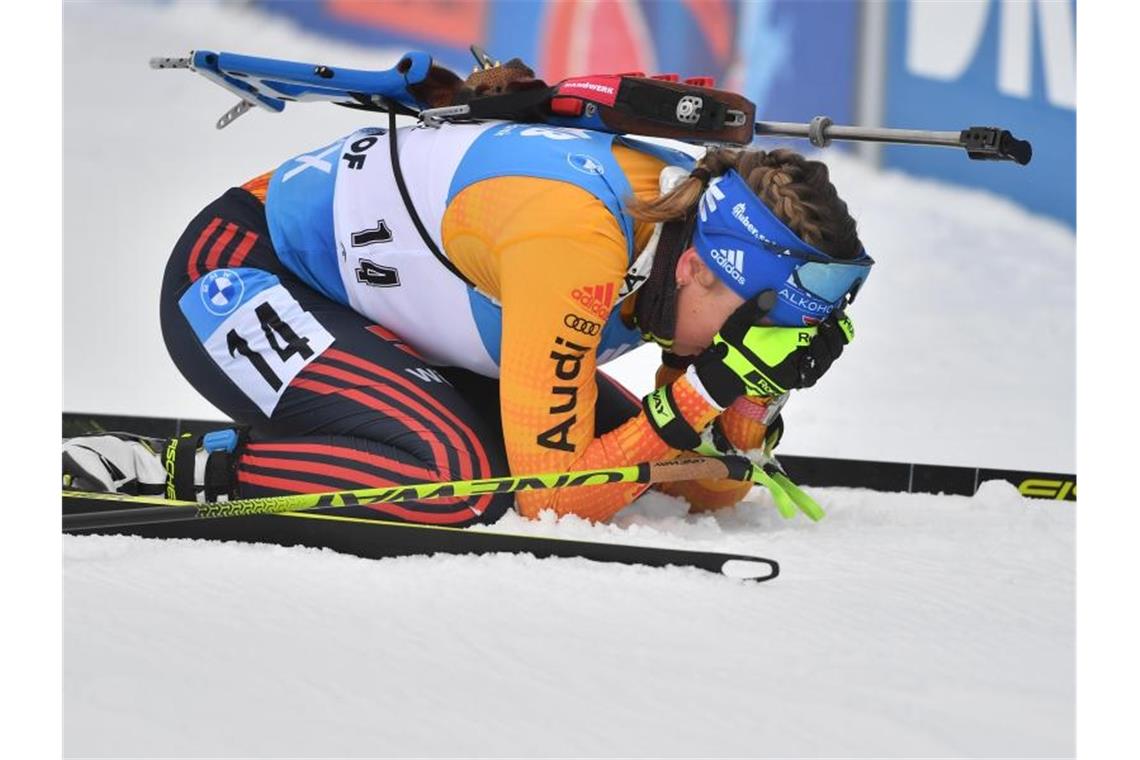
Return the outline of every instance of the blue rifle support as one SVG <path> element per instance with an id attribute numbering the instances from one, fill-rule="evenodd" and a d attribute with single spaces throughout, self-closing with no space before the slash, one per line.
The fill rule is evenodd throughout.
<path id="1" fill-rule="evenodd" d="M 349 105 L 362 105 L 357 96 L 379 96 L 393 100 L 408 108 L 418 110 L 427 106 L 408 91 L 408 86 L 424 81 L 432 64 L 431 55 L 415 51 L 404 55 L 396 68 L 378 71 L 365 71 L 227 53 L 218 53 L 202 50 L 193 52 L 191 69 L 241 98 L 272 112 L 282 112 L 287 101 L 326 101 Z"/>

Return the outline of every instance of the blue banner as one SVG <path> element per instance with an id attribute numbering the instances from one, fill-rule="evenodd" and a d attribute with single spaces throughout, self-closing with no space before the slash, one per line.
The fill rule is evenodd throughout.
<path id="1" fill-rule="evenodd" d="M 735 64 L 739 72 L 732 84 L 741 93 L 757 104 L 757 119 L 774 121 L 808 121 L 816 115 L 828 115 L 838 124 L 853 121 L 858 59 L 859 4 L 848 0 L 821 0 L 814 2 L 787 0 L 751 0 L 740 3 L 740 18 L 736 40 Z"/>
<path id="2" fill-rule="evenodd" d="M 1075 1 L 1050 2 L 964 1 L 948 3 L 930 2 L 893 3 L 889 6 L 885 122 L 888 126 L 947 130 L 975 125 L 1004 127 L 1033 144 L 1035 156 L 1028 167 L 1007 163 L 970 161 L 959 151 L 891 146 L 884 150 L 884 164 L 913 173 L 993 190 L 1030 208 L 1075 225 L 1075 135 L 1076 113 L 1075 68 Z"/>

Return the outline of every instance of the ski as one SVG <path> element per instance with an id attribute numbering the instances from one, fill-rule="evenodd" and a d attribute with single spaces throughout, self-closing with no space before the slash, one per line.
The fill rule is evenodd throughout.
<path id="1" fill-rule="evenodd" d="M 313 510 L 109 528 L 67 528 L 69 535 L 120 534 L 152 538 L 189 538 L 323 548 L 368 559 L 424 555 L 484 555 L 504 553 L 534 556 L 538 558 L 578 558 L 597 562 L 656 567 L 689 567 L 737 579 L 759 582 L 775 579 L 780 573 L 776 560 L 743 554 L 612 543 L 497 531 L 481 527 L 463 528 L 394 522 L 355 514 L 337 514 L 337 508 Z M 186 506 L 190 503 L 115 494 L 63 492 L 64 517 L 96 514 L 110 510 L 135 510 Z"/>
<path id="2" fill-rule="evenodd" d="M 1077 477 L 1072 473 L 926 464 L 779 454 L 779 461 L 790 478 L 801 486 L 863 488 L 885 492 L 948 494 L 972 496 L 985 481 L 1000 480 L 1012 484 L 1027 498 L 1075 502 L 1077 498 Z M 64 413 L 63 418 L 63 436 L 68 437 L 89 434 L 93 431 L 125 430 L 160 437 L 175 437 L 187 432 L 198 434 L 232 425 L 228 422 L 74 413 Z"/>
<path id="3" fill-rule="evenodd" d="M 1071 473 L 868 460 L 803 456 L 781 454 L 779 460 L 785 471 L 799 486 L 864 488 L 889 493 L 916 493 L 973 496 L 984 482 L 998 480 L 1012 484 L 1025 498 L 1075 502 L 1077 498 L 1077 477 Z"/>

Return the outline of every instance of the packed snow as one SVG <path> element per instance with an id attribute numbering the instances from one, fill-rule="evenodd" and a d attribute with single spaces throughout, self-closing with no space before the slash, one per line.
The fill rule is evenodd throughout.
<path id="1" fill-rule="evenodd" d="M 764 491 L 717 515 L 689 516 L 679 500 L 651 494 L 603 526 L 575 520 L 528 522 L 511 515 L 498 526 L 520 532 L 753 553 L 779 560 L 783 575 L 760 586 L 682 568 L 662 570 L 514 556 L 409 558 L 376 562 L 319 550 L 117 537 L 67 537 L 64 541 L 64 751 L 71 756 L 905 756 L 1071 756 L 1074 751 L 1074 506 L 1023 499 L 1010 485 L 990 482 L 973 498 L 813 489 L 830 514 L 820 523 L 781 520 Z M 824 156 L 878 266 L 853 310 L 859 338 L 819 387 L 797 395 L 785 411 L 787 453 L 1069 471 L 1075 467 L 1075 262 L 1073 230 L 991 195 L 872 169 L 839 152 Z M 372 68 L 390 66 L 397 54 L 330 43 L 247 7 L 208 3 L 67 3 L 64 10 L 65 178 L 65 410 L 217 418 L 219 413 L 195 395 L 166 357 L 157 322 L 158 287 L 166 256 L 189 218 L 221 191 L 367 122 L 367 115 L 320 105 L 294 105 L 279 117 L 255 111 L 220 133 L 212 125 L 233 97 L 188 72 L 151 72 L 146 59 L 207 48 Z M 657 355 L 647 347 L 607 366 L 636 393 L 648 392 Z M 132 346 L 133 364 L 105 362 L 110 347 Z"/>

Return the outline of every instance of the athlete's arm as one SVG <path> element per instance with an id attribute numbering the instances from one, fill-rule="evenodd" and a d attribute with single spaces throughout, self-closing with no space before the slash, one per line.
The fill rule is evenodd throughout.
<path id="1" fill-rule="evenodd" d="M 672 458 L 680 453 L 663 442 L 642 413 L 599 439 L 594 437 L 596 348 L 601 335 L 575 329 L 567 323 L 605 322 L 628 263 L 625 237 L 613 216 L 589 193 L 568 184 L 534 178 L 503 177 L 471 185 L 452 200 L 445 223 L 445 246 L 458 266 L 481 288 L 501 302 L 503 317 L 500 357 L 500 398 L 506 450 L 513 474 L 608 467 Z M 644 484 L 615 484 L 605 486 L 520 493 L 517 500 L 521 513 L 532 517 L 545 508 L 598 520 L 609 518 L 644 491 Z M 682 377 L 674 387 L 674 396 L 683 416 L 695 429 L 702 429 L 717 413 Z"/>
<path id="2" fill-rule="evenodd" d="M 731 445 L 742 452 L 763 447 L 768 428 L 764 421 L 767 411 L 765 400 L 743 396 L 721 413 L 717 421 Z M 683 498 L 689 503 L 691 511 L 696 512 L 717 509 L 733 505 L 741 501 L 753 487 L 752 483 L 724 479 L 720 480 L 681 481 L 659 484 L 656 488 L 665 493 Z M 683 375 L 685 370 L 661 365 L 656 376 L 656 387 L 660 387 Z"/>

